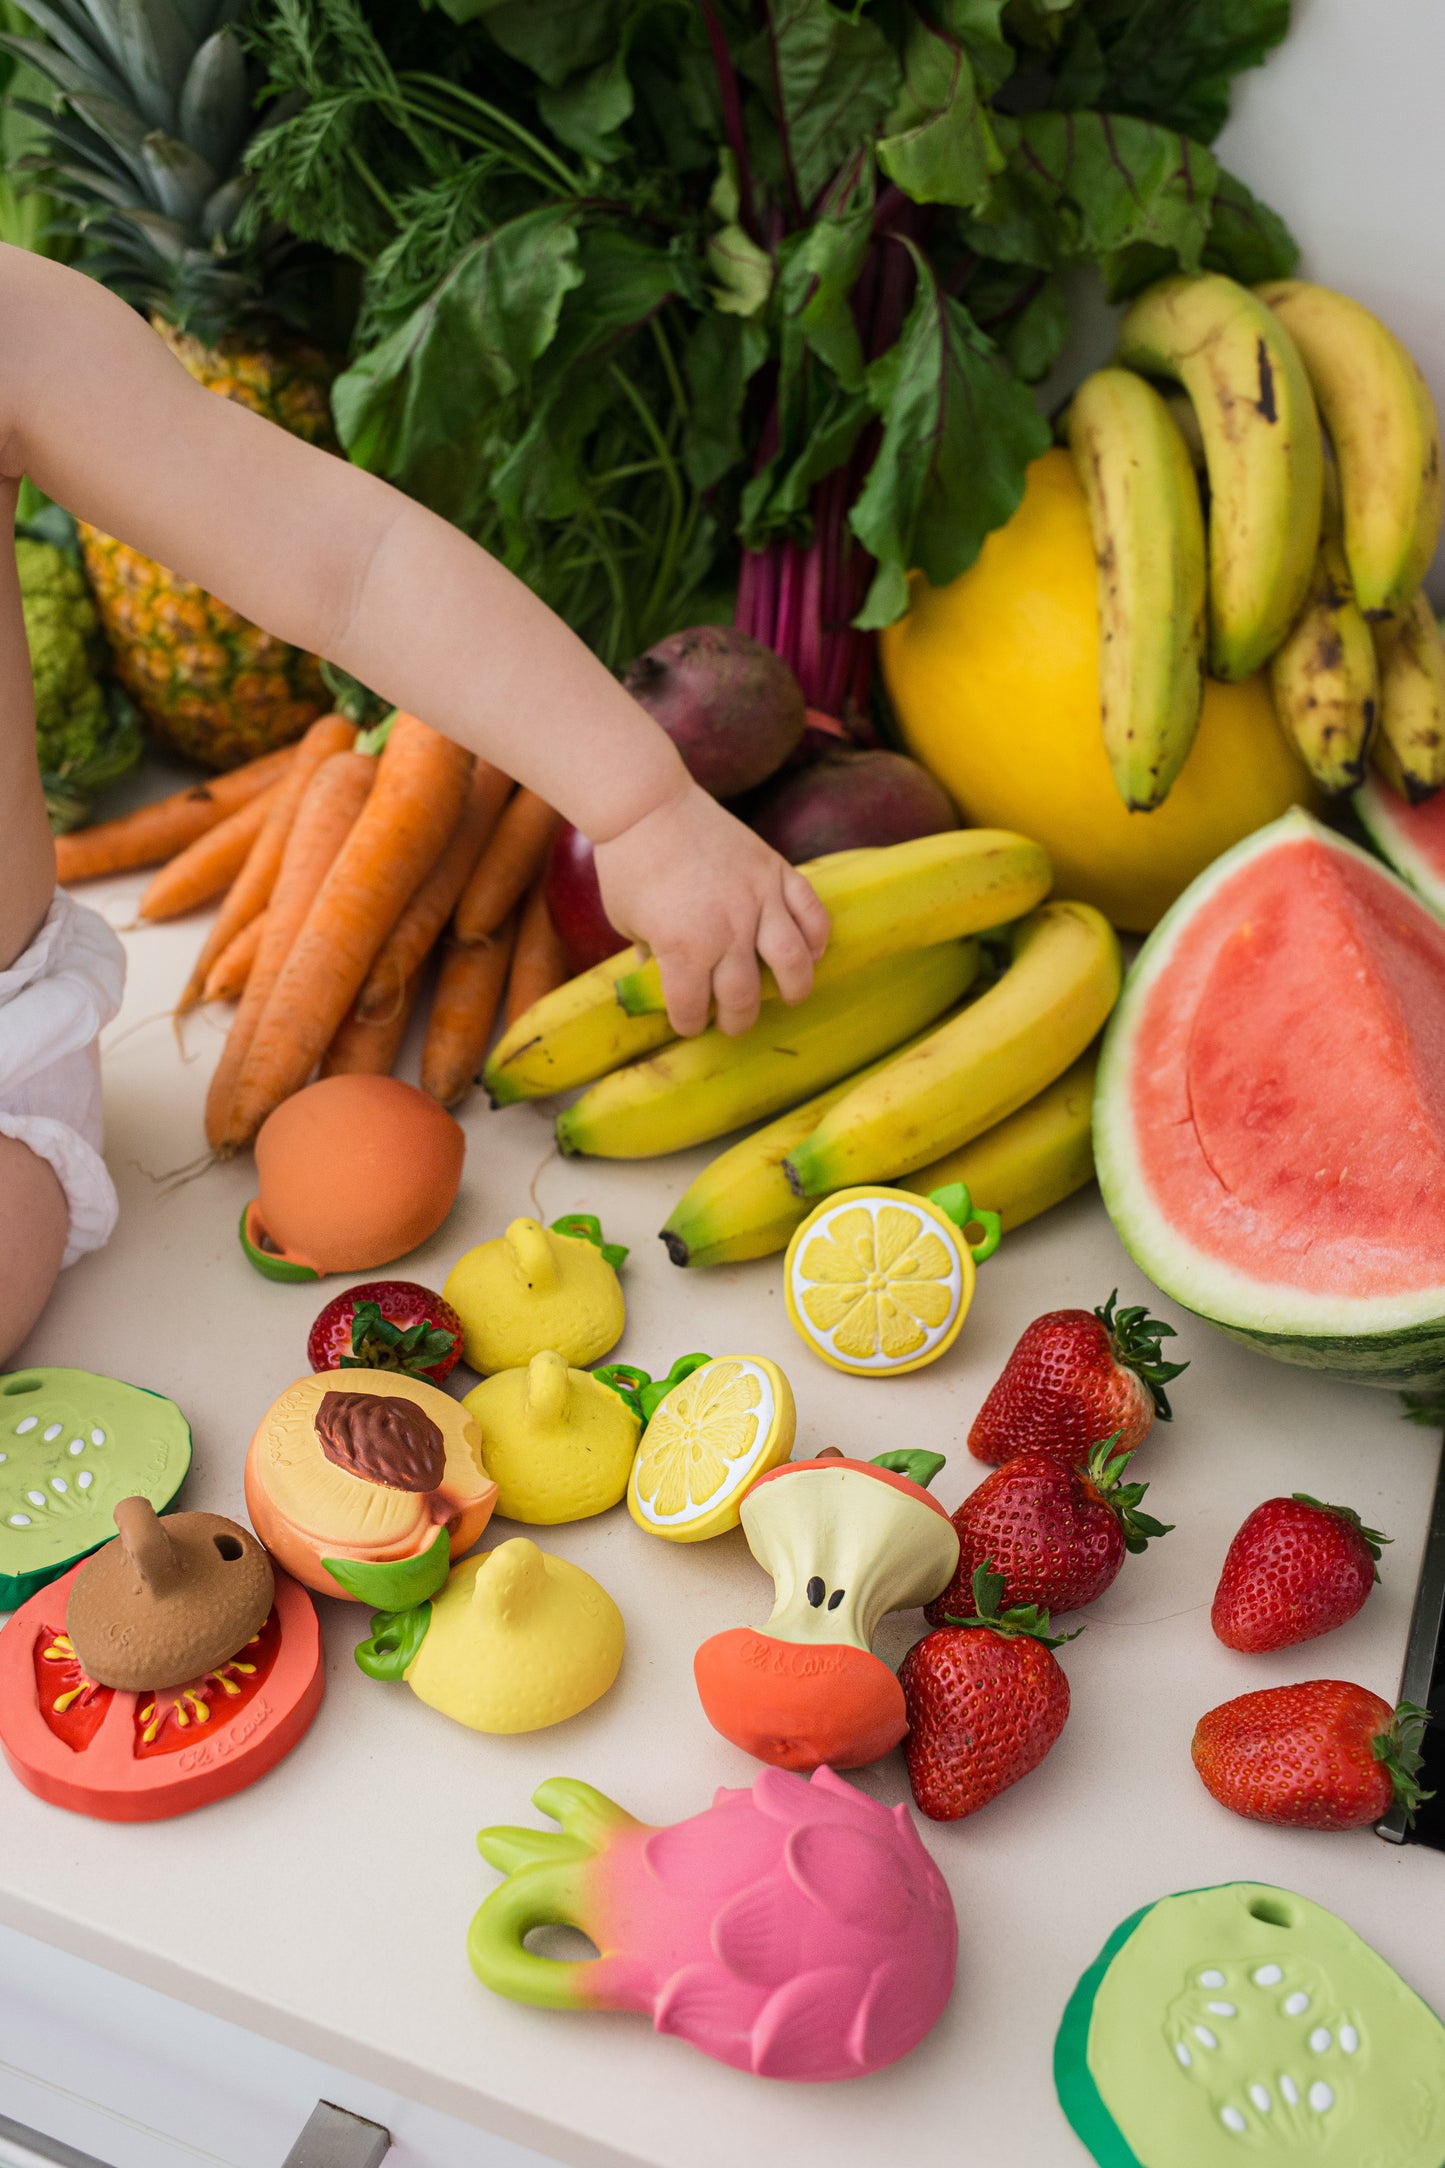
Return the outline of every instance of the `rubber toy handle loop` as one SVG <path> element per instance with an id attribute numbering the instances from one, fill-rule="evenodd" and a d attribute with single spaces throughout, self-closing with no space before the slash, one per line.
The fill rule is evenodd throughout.
<path id="1" fill-rule="evenodd" d="M 945 1464 L 946 1456 L 920 1449 L 898 1449 L 873 1457 L 871 1465 L 905 1476 L 922 1488 L 928 1488 L 933 1478 Z"/>
<path id="2" fill-rule="evenodd" d="M 645 1382 L 639 1395 L 644 1424 L 649 1423 L 661 1403 L 674 1388 L 697 1370 L 714 1360 L 708 1353 L 694 1352 L 678 1358 L 664 1379 Z"/>
<path id="3" fill-rule="evenodd" d="M 643 1389 L 652 1385 L 651 1375 L 638 1366 L 623 1363 L 598 1367 L 591 1372 L 592 1376 L 618 1395 L 632 1411 L 640 1423 L 645 1424 L 641 1396 Z"/>
<path id="4" fill-rule="evenodd" d="M 974 1207 L 967 1184 L 959 1183 L 942 1187 L 929 1193 L 929 1200 L 965 1233 L 971 1224 L 981 1226 L 985 1232 L 976 1244 L 968 1244 L 975 1265 L 983 1263 L 997 1251 L 1002 1237 L 1001 1217 L 996 1211 Z"/>
<path id="5" fill-rule="evenodd" d="M 568 1238 L 588 1241 L 599 1250 L 605 1262 L 615 1270 L 620 1268 L 630 1253 L 626 1246 L 610 1243 L 604 1239 L 599 1219 L 595 1215 L 571 1214 L 562 1217 L 550 1223 L 551 1231 Z"/>
<path id="6" fill-rule="evenodd" d="M 598 1960 L 568 1961 L 541 1957 L 525 1948 L 526 1935 L 540 1926 L 561 1925 L 588 1932 L 579 1877 L 571 1860 L 528 1866 L 511 1875 L 485 1899 L 472 1920 L 468 1935 L 468 1959 L 473 1972 L 489 1988 L 512 1999 L 543 2008 L 573 2009 L 587 2005 L 586 1977 Z"/>
<path id="7" fill-rule="evenodd" d="M 357 1645 L 354 1654 L 357 1665 L 369 1678 L 384 1682 L 400 1681 L 421 1647 L 431 1623 L 432 1604 L 426 1601 L 403 1611 L 375 1613 L 371 1620 L 371 1634 Z"/>

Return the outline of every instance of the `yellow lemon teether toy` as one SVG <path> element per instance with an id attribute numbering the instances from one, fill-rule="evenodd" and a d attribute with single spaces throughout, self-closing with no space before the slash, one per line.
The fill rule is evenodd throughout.
<path id="1" fill-rule="evenodd" d="M 1001 1231 L 998 1214 L 973 1207 L 966 1185 L 954 1184 L 925 1197 L 896 1189 L 870 1186 L 841 1190 L 820 1203 L 792 1236 L 783 1268 L 789 1320 L 805 1342 L 832 1367 L 856 1376 L 899 1375 L 925 1366 L 944 1354 L 958 1336 L 973 1297 L 976 1267 L 997 1249 Z M 970 1225 L 984 1230 L 975 1244 L 966 1240 Z"/>
<path id="2" fill-rule="evenodd" d="M 472 1390 L 463 1403 L 481 1426 L 483 1464 L 498 1487 L 497 1514 L 529 1524 L 551 1524 L 582 1519 L 608 1510 L 623 1498 L 643 1425 L 627 1399 L 591 1374 L 570 1366 L 556 1350 L 542 1350 L 526 1366 L 499 1371 Z"/>
<path id="3" fill-rule="evenodd" d="M 699 1542 L 738 1526 L 743 1498 L 760 1476 L 788 1459 L 794 1442 L 796 1417 L 793 1395 L 787 1378 L 776 1364 L 759 1356 L 731 1356 L 705 1361 L 671 1386 L 653 1409 L 631 1470 L 627 1503 L 633 1519 L 647 1532 L 678 1542 Z"/>
<path id="4" fill-rule="evenodd" d="M 444 1285 L 444 1296 L 462 1320 L 464 1360 L 484 1376 L 525 1365 L 542 1349 L 556 1349 L 568 1363 L 583 1365 L 598 1361 L 621 1337 L 625 1320 L 624 1300 L 616 1269 L 628 1255 L 625 1248 L 604 1242 L 596 1218 L 578 1214 L 555 1221 L 549 1229 L 527 1216 L 514 1220 L 500 1237 L 473 1248 L 455 1263 Z"/>
<path id="5" fill-rule="evenodd" d="M 589 1574 L 567 1561 L 543 1552 L 527 1538 L 517 1538 L 456 1565 L 443 1589 L 428 1603 L 373 1617 L 371 1636 L 355 1650 L 357 1663 L 373 1679 L 404 1679 L 424 1702 L 469 1728 L 493 1734 L 519 1733 L 556 1724 L 586 1708 L 608 1690 L 620 1669 L 624 1643 L 623 1618 L 610 1596 Z"/>

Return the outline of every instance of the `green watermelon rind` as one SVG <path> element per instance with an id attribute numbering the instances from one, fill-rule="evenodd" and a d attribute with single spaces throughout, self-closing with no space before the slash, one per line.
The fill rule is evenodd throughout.
<path id="1" fill-rule="evenodd" d="M 1231 848 L 1195 879 L 1151 933 L 1131 968 L 1104 1038 L 1097 1077 L 1094 1113 L 1094 1150 L 1099 1189 L 1119 1237 L 1139 1268 L 1169 1298 L 1245 1345 L 1297 1366 L 1322 1370 L 1381 1387 L 1417 1387 L 1445 1380 L 1445 1285 L 1397 1297 L 1334 1298 L 1308 1295 L 1296 1288 L 1257 1281 L 1201 1253 L 1167 1223 L 1140 1173 L 1134 1146 L 1128 1087 L 1136 1033 L 1148 994 L 1165 968 L 1179 933 L 1237 868 L 1281 843 L 1308 837 L 1356 859 L 1419 903 L 1411 888 L 1375 858 L 1296 808 Z"/>
<path id="2" fill-rule="evenodd" d="M 1351 802 L 1356 816 L 1374 846 L 1395 872 L 1437 915 L 1445 919 L 1445 875 L 1420 852 L 1399 823 L 1397 815 L 1408 810 L 1392 791 L 1372 775 L 1354 794 Z"/>
<path id="3" fill-rule="evenodd" d="M 60 1561 L 15 1574 L 0 1573 L 0 1614 L 13 1612 L 111 1540 L 115 1529 L 102 1527 L 95 1540 L 76 1550 Z M 179 1418 L 184 1437 L 179 1447 L 174 1481 L 165 1495 L 149 1494 L 157 1514 L 167 1512 L 179 1494 L 189 1474 L 194 1454 L 194 1439 L 190 1425 L 176 1403 L 154 1389 L 131 1385 L 129 1381 L 117 1379 L 111 1381 L 160 1400 L 172 1408 Z"/>

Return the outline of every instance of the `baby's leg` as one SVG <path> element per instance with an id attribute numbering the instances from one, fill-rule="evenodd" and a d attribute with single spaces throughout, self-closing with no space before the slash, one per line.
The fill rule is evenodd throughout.
<path id="1" fill-rule="evenodd" d="M 70 1214 L 66 1193 L 52 1166 L 16 1138 L 0 1134 L 0 1366 L 8 1362 L 38 1320 L 54 1286 L 67 1242 Z"/>

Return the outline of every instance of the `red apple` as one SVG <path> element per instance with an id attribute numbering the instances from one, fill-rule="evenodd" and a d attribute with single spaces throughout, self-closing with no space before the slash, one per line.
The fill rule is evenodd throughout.
<path id="1" fill-rule="evenodd" d="M 628 944 L 607 919 L 596 874 L 593 844 L 578 830 L 565 823 L 557 832 L 550 848 L 546 871 L 546 899 L 552 921 L 566 951 L 572 972 L 579 973 L 612 956 Z"/>

